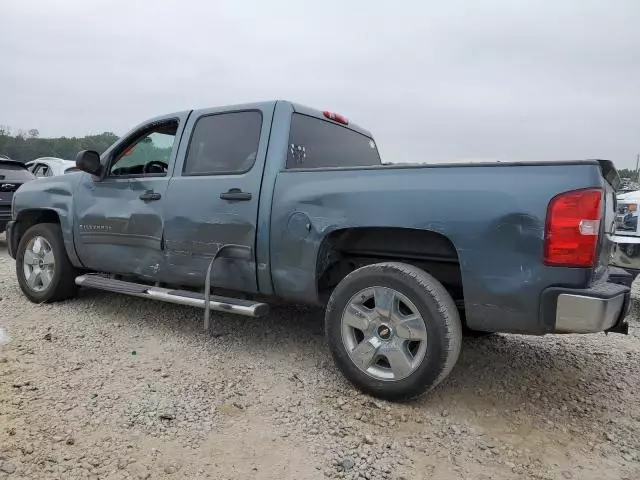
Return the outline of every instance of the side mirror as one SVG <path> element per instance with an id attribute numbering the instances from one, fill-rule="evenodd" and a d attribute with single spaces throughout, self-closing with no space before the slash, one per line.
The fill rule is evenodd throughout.
<path id="1" fill-rule="evenodd" d="M 91 174 L 95 176 L 100 176 L 102 168 L 100 161 L 100 156 L 96 151 L 88 150 L 84 150 L 79 152 L 76 156 L 76 167 L 80 170 Z"/>

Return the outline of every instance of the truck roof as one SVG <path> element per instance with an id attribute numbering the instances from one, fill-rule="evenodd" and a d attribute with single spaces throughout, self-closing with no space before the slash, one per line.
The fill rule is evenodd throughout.
<path id="1" fill-rule="evenodd" d="M 288 104 L 291 108 L 293 112 L 298 113 L 328 121 L 323 111 L 293 102 L 285 100 L 275 100 L 271 101 L 265 101 L 249 103 L 216 106 L 215 108 L 219 108 L 225 110 L 236 110 L 272 106 L 278 103 Z M 337 123 L 340 125 L 364 135 L 368 137 L 372 138 L 371 132 L 350 121 L 346 124 Z M 174 115 L 179 116 L 184 112 L 175 112 L 169 115 Z M 210 107 L 199 107 L 192 110 L 197 110 Z M 166 118 L 167 114 L 157 118 Z M 152 122 L 155 118 L 147 120 Z"/>

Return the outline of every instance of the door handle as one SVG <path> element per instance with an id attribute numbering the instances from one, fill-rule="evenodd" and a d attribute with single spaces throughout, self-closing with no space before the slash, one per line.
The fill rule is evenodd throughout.
<path id="1" fill-rule="evenodd" d="M 151 201 L 160 200 L 161 198 L 161 194 L 149 190 L 139 196 L 140 199 L 146 202 L 147 201 Z"/>
<path id="2" fill-rule="evenodd" d="M 234 201 L 248 201 L 252 199 L 252 194 L 247 192 L 243 192 L 237 188 L 233 188 L 226 192 L 220 194 L 220 198 L 225 200 Z"/>

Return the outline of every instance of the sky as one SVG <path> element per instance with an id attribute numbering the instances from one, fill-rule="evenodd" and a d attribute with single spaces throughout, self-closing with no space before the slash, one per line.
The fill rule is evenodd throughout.
<path id="1" fill-rule="evenodd" d="M 55 0 L 0 0 L 0 124 L 27 130 L 36 127 L 42 136 L 74 136 L 111 131 L 120 135 L 147 118 L 178 110 L 275 99 L 284 99 L 340 113 L 373 133 L 385 162 L 418 162 L 554 160 L 608 158 L 620 168 L 634 168 L 640 148 L 640 0 L 435 0 L 326 0 L 315 2 L 299 0 Z"/>

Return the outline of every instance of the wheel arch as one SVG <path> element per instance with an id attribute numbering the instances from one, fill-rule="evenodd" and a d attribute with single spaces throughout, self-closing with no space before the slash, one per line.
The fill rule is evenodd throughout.
<path id="1" fill-rule="evenodd" d="M 452 241 L 446 236 L 434 231 L 399 227 L 357 227 L 334 230 L 324 237 L 320 244 L 316 260 L 316 273 L 315 280 L 318 299 L 324 302 L 329 296 L 339 281 L 355 269 L 368 264 L 392 261 L 408 263 L 424 270 L 432 275 L 444 286 L 454 299 L 459 309 L 463 310 L 464 304 L 463 280 L 458 253 Z"/>
<path id="2" fill-rule="evenodd" d="M 68 256 L 72 264 L 77 267 L 82 267 L 81 262 L 77 256 L 73 242 L 73 234 L 71 224 L 64 211 L 54 208 L 32 208 L 30 209 L 24 209 L 18 212 L 12 239 L 9 239 L 15 247 L 12 251 L 15 251 L 22 237 L 27 230 L 36 224 L 47 223 L 54 223 L 60 225 L 62 231 L 65 249 Z"/>

